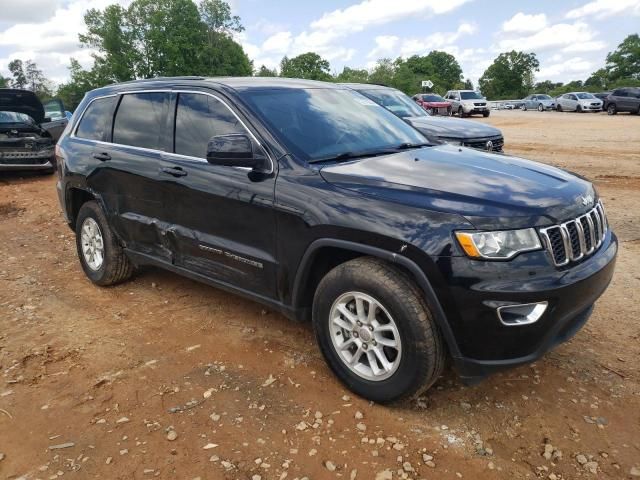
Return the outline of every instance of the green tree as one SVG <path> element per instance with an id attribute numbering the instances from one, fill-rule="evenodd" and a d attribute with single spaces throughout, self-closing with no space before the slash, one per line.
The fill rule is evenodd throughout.
<path id="1" fill-rule="evenodd" d="M 232 16 L 230 7 L 227 2 L 220 0 L 202 0 L 198 8 L 201 18 L 210 32 L 212 31 L 229 35 L 235 32 L 242 32 L 244 29 L 239 16 Z"/>
<path id="2" fill-rule="evenodd" d="M 365 69 L 354 69 L 345 66 L 342 72 L 335 77 L 335 82 L 348 83 L 369 83 L 369 72 Z"/>
<path id="3" fill-rule="evenodd" d="M 37 67 L 36 63 L 28 59 L 25 63 L 25 75 L 27 82 L 28 88 L 37 94 L 41 98 L 47 97 L 51 95 L 51 91 L 48 85 L 48 81 L 41 70 Z"/>
<path id="4" fill-rule="evenodd" d="M 213 46 L 207 45 L 203 50 L 203 54 L 202 66 L 198 73 L 207 76 L 251 76 L 253 72 L 253 65 L 240 45 L 227 35 L 223 33 L 213 33 Z"/>
<path id="5" fill-rule="evenodd" d="M 255 76 L 260 77 L 277 77 L 278 75 L 277 71 L 274 69 L 270 69 L 264 65 L 261 65 L 260 69 L 259 69 L 255 72 Z"/>
<path id="6" fill-rule="evenodd" d="M 23 89 L 27 87 L 28 82 L 25 74 L 22 60 L 18 59 L 15 59 L 8 64 L 8 68 L 11 73 L 13 77 L 11 84 L 13 88 Z"/>
<path id="7" fill-rule="evenodd" d="M 2 75 L 0 73 L 0 88 L 10 87 L 9 86 L 10 79 L 6 78 Z"/>
<path id="8" fill-rule="evenodd" d="M 295 78 L 329 81 L 331 80 L 331 76 L 329 72 L 330 68 L 329 62 L 313 52 L 308 52 L 289 59 L 286 55 L 281 62 L 280 74 L 282 77 Z"/>
<path id="9" fill-rule="evenodd" d="M 609 75 L 608 71 L 604 68 L 601 68 L 591 74 L 588 78 L 584 83 L 584 87 L 592 87 L 598 90 L 605 90 L 610 82 Z"/>
<path id="10" fill-rule="evenodd" d="M 369 76 L 369 82 L 375 84 L 390 86 L 394 85 L 393 84 L 397 66 L 391 58 L 384 58 L 377 61 Z"/>
<path id="11" fill-rule="evenodd" d="M 472 81 L 470 80 L 472 79 L 466 79 L 464 83 L 464 87 L 463 88 L 467 90 L 474 90 L 474 86 Z"/>
<path id="12" fill-rule="evenodd" d="M 553 82 L 549 80 L 544 81 L 536 83 L 533 88 L 533 92 L 538 93 L 548 93 L 555 89 L 559 88 L 563 86 L 562 82 Z"/>
<path id="13" fill-rule="evenodd" d="M 448 53 L 440 51 L 432 51 L 425 56 L 414 55 L 406 59 L 406 65 L 410 71 L 414 74 L 415 78 L 412 84 L 412 91 L 407 93 L 415 93 L 414 89 L 419 88 L 421 80 L 431 80 L 434 85 L 433 89 L 437 91 L 445 91 L 456 88 L 464 88 L 462 70 L 456 58 L 452 55 Z M 401 68 L 398 73 L 403 73 Z"/>
<path id="14" fill-rule="evenodd" d="M 626 37 L 618 46 L 616 50 L 608 54 L 606 60 L 607 64 L 606 68 L 608 72 L 610 80 L 614 81 L 622 78 L 626 78 L 640 80 L 640 36 L 637 34 L 633 34 Z"/>
<path id="15" fill-rule="evenodd" d="M 86 92 L 103 86 L 109 83 L 108 78 L 101 74 L 99 69 L 94 68 L 90 70 L 84 70 L 80 64 L 76 59 L 71 58 L 69 69 L 70 73 L 70 77 L 69 81 L 60 85 L 56 92 L 56 96 L 62 100 L 66 108 L 73 112 L 84 96 Z"/>
<path id="16" fill-rule="evenodd" d="M 529 94 L 533 86 L 533 82 L 534 72 L 539 70 L 539 61 L 534 53 L 528 53 L 517 51 L 512 51 L 501 53 L 485 71 L 479 81 L 479 85 L 482 92 L 488 99 L 512 99 L 521 98 Z"/>

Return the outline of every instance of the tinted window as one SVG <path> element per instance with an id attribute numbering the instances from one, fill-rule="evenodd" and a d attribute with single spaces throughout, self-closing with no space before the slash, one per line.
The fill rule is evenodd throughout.
<path id="1" fill-rule="evenodd" d="M 76 131 L 76 136 L 82 138 L 101 141 L 109 141 L 111 134 L 112 116 L 118 97 L 113 95 L 112 97 L 100 98 L 93 101 L 88 107 L 82 117 Z"/>
<path id="2" fill-rule="evenodd" d="M 621 89 L 622 90 L 618 90 L 614 91 L 613 95 L 616 96 L 627 96 L 627 92 L 626 91 Z"/>
<path id="3" fill-rule="evenodd" d="M 201 94 L 179 93 L 176 116 L 175 137 L 175 153 L 195 157 L 206 158 L 207 146 L 212 136 L 236 133 L 246 133 L 244 128 L 230 110 L 220 101 L 208 95 Z"/>
<path id="4" fill-rule="evenodd" d="M 352 90 L 327 88 L 293 89 L 274 89 L 249 89 L 244 95 L 245 100 L 289 150 L 307 160 L 317 160 L 349 152 L 359 152 L 393 148 L 405 143 L 424 143 L 425 139 L 422 135 L 396 116 L 366 97 Z"/>
<path id="5" fill-rule="evenodd" d="M 127 94 L 123 96 L 117 111 L 114 125 L 113 138 L 113 143 L 159 150 L 165 150 L 164 134 L 166 122 L 167 108 L 170 94 L 163 92 L 154 92 L 151 93 Z"/>
<path id="6" fill-rule="evenodd" d="M 399 91 L 391 89 L 373 89 L 369 90 L 357 90 L 361 93 L 380 105 L 402 118 L 418 116 L 425 116 L 425 111 L 414 102 L 405 94 Z"/>

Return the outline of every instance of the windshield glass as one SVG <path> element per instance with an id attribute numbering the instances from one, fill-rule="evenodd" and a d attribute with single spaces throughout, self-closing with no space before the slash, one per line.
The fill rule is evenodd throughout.
<path id="1" fill-rule="evenodd" d="M 402 92 L 390 89 L 371 89 L 369 90 L 359 90 L 359 92 L 366 96 L 379 105 L 385 108 L 401 118 L 420 116 L 426 116 L 426 111 L 416 104 L 412 99 Z"/>
<path id="2" fill-rule="evenodd" d="M 548 95 L 539 95 L 537 96 L 538 100 L 551 100 L 552 98 Z"/>
<path id="3" fill-rule="evenodd" d="M 484 99 L 484 97 L 477 92 L 473 91 L 462 91 L 461 93 L 460 91 L 461 99 L 466 100 L 480 99 Z"/>
<path id="4" fill-rule="evenodd" d="M 291 153 L 305 160 L 310 161 L 338 155 L 349 152 L 363 152 L 394 148 L 403 143 L 418 144 L 427 142 L 425 137 L 397 117 L 367 98 L 354 91 L 345 89 L 335 89 L 314 88 L 310 89 L 287 89 L 249 90 L 244 93 L 243 98 L 261 118 Z"/>
<path id="5" fill-rule="evenodd" d="M 597 98 L 592 95 L 592 94 L 584 92 L 582 93 L 578 93 L 576 94 L 579 99 L 590 99 Z"/>
<path id="6" fill-rule="evenodd" d="M 17 112 L 7 111 L 0 111 L 0 123 L 25 123 L 29 124 L 34 123 L 33 119 L 29 116 L 25 114 Z"/>
<path id="7" fill-rule="evenodd" d="M 445 101 L 441 96 L 433 94 L 429 94 L 427 95 L 423 95 L 423 98 L 422 96 L 423 101 L 432 102 L 445 102 Z"/>

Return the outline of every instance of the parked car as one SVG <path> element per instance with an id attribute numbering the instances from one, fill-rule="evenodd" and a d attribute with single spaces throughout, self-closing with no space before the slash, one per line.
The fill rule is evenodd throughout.
<path id="1" fill-rule="evenodd" d="M 417 94 L 412 97 L 415 102 L 433 115 L 452 115 L 452 110 L 451 103 L 446 101 L 441 96 L 434 93 L 428 93 L 426 94 Z"/>
<path id="2" fill-rule="evenodd" d="M 154 265 L 254 299 L 292 318 L 311 320 L 320 349 L 331 369 L 348 388 L 372 401 L 387 402 L 422 392 L 434 383 L 449 360 L 467 382 L 476 381 L 495 370 L 530 362 L 576 333 L 585 323 L 612 276 L 618 243 L 606 220 L 601 201 L 591 182 L 559 169 L 531 161 L 447 145 L 429 146 L 422 134 L 368 98 L 341 85 L 304 80 L 254 77 L 209 79 L 190 77 L 128 82 L 91 91 L 83 99 L 57 146 L 59 169 L 58 195 L 66 220 L 76 233 L 77 256 L 86 275 L 95 285 L 111 285 L 129 279 L 137 265 Z"/>
<path id="3" fill-rule="evenodd" d="M 555 100 L 551 96 L 544 94 L 535 94 L 525 97 L 522 101 L 522 107 L 525 111 L 529 109 L 534 110 L 534 109 L 542 112 L 546 110 L 551 110 L 555 109 Z"/>
<path id="4" fill-rule="evenodd" d="M 501 131 L 495 127 L 472 121 L 455 118 L 447 118 L 429 115 L 426 111 L 420 108 L 412 99 L 402 92 L 393 88 L 377 85 L 352 83 L 344 85 L 364 95 L 393 113 L 418 130 L 433 143 L 437 144 L 444 143 L 497 152 L 502 152 L 504 145 L 504 139 Z"/>
<path id="5" fill-rule="evenodd" d="M 1 88 L 0 93 L 0 171 L 21 171 L 36 170 L 50 172 L 55 171 L 55 164 L 54 145 L 68 122 L 63 113 L 63 118 L 54 120 L 45 115 L 45 108 L 34 92 L 26 90 Z M 50 112 L 53 111 L 54 102 L 47 102 Z"/>
<path id="6" fill-rule="evenodd" d="M 606 110 L 606 99 L 611 93 L 610 91 L 608 92 L 594 93 L 593 95 L 597 98 L 601 100 L 603 103 L 603 110 Z"/>
<path id="7" fill-rule="evenodd" d="M 606 98 L 606 110 L 609 115 L 614 115 L 619 112 L 626 112 L 640 114 L 640 87 L 627 87 L 616 89 Z"/>
<path id="8" fill-rule="evenodd" d="M 459 117 L 469 116 L 475 114 L 482 114 L 484 118 L 490 116 L 490 109 L 485 98 L 479 93 L 473 90 L 450 90 L 445 96 L 445 100 L 451 102 L 453 112 L 458 114 Z"/>
<path id="9" fill-rule="evenodd" d="M 587 92 L 572 92 L 559 96 L 556 100 L 556 111 L 575 111 L 579 113 L 589 111 L 598 111 L 602 110 L 602 101 L 600 100 L 592 94 Z"/>

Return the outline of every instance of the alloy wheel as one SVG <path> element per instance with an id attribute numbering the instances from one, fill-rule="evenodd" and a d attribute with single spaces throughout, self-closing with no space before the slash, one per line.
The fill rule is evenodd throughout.
<path id="1" fill-rule="evenodd" d="M 101 230 L 96 221 L 92 217 L 87 217 L 82 224 L 81 233 L 81 239 L 82 251 L 85 262 L 90 269 L 96 271 L 102 267 L 104 260 L 104 243 Z"/>
<path id="2" fill-rule="evenodd" d="M 332 344 L 339 358 L 348 369 L 360 377 L 372 381 L 382 381 L 393 375 L 400 364 L 402 353 L 402 346 L 399 331 L 394 320 L 387 310 L 378 300 L 367 294 L 360 292 L 347 292 L 340 296 L 332 305 L 328 321 Z"/>

